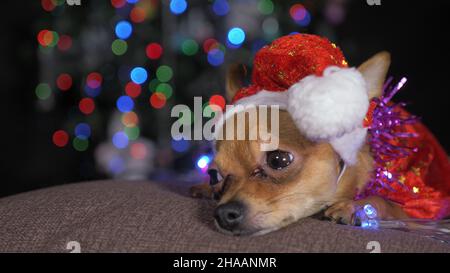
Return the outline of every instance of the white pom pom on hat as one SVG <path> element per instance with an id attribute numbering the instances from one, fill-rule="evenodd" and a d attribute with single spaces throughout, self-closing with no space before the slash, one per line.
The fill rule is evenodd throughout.
<path id="1" fill-rule="evenodd" d="M 333 137 L 340 136 L 355 129 L 358 125 L 362 125 L 363 120 L 366 114 L 369 104 L 369 100 L 365 81 L 362 75 L 355 68 L 340 68 L 331 66 L 324 71 L 324 75 L 320 77 L 313 75 L 307 77 L 291 87 L 288 91 L 288 105 L 287 110 L 291 115 L 299 129 L 309 138 L 314 140 L 329 139 Z"/>

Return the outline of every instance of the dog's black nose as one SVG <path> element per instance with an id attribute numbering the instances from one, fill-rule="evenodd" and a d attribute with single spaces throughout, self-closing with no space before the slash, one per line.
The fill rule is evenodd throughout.
<path id="1" fill-rule="evenodd" d="M 245 208 L 243 204 L 239 202 L 234 201 L 218 206 L 215 211 L 215 218 L 220 227 L 230 231 L 234 229 L 239 226 L 239 224 L 243 222 L 244 216 Z"/>

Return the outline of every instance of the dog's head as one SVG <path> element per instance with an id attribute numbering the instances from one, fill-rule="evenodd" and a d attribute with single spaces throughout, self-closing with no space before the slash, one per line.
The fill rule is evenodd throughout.
<path id="1" fill-rule="evenodd" d="M 220 175 L 220 200 L 215 212 L 216 223 L 221 231 L 237 235 L 263 234 L 280 228 L 305 217 L 313 215 L 340 198 L 353 196 L 360 183 L 365 183 L 368 178 L 371 162 L 367 147 L 362 148 L 358 157 L 358 163 L 354 166 L 347 168 L 339 183 L 336 183 L 342 171 L 341 159 L 329 143 L 309 141 L 298 128 L 287 111 L 279 111 L 279 144 L 277 150 L 265 151 L 260 150 L 262 140 L 258 139 L 254 140 L 221 140 L 216 142 L 216 154 L 214 162 Z M 383 52 L 372 57 L 358 68 L 368 85 L 370 98 L 380 95 L 390 61 L 389 53 Z M 230 99 L 240 87 L 239 73 L 236 67 L 228 74 L 227 85 L 227 94 Z M 250 124 L 246 115 L 245 129 L 246 133 L 259 123 Z"/>

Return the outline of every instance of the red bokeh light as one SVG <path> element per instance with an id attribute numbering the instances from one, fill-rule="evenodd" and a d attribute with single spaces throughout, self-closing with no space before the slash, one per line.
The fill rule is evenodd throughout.
<path id="1" fill-rule="evenodd" d="M 70 89 L 72 85 L 72 78 L 69 74 L 65 73 L 58 75 L 58 77 L 56 83 L 58 88 L 63 91 L 66 91 Z"/>
<path id="2" fill-rule="evenodd" d="M 147 16 L 145 9 L 144 9 L 140 7 L 135 7 L 131 10 L 130 15 L 130 17 L 131 21 L 135 23 L 139 23 L 143 22 L 146 18 L 146 14 Z"/>
<path id="3" fill-rule="evenodd" d="M 159 109 L 163 107 L 166 103 L 166 99 L 165 95 L 159 92 L 154 92 L 150 98 L 150 103 L 153 108 Z"/>
<path id="4" fill-rule="evenodd" d="M 67 132 L 63 130 L 58 130 L 56 131 L 55 131 L 52 137 L 52 140 L 55 146 L 56 145 L 58 147 L 63 147 L 67 145 L 69 138 L 69 136 Z"/>
<path id="5" fill-rule="evenodd" d="M 139 120 L 139 119 L 136 113 L 132 112 L 127 112 L 129 113 L 125 113 L 122 117 L 122 122 L 125 126 L 130 127 L 136 126 L 138 124 Z"/>
<path id="6" fill-rule="evenodd" d="M 203 49 L 205 53 L 207 53 L 211 50 L 219 47 L 219 42 L 211 37 L 203 42 Z"/>
<path id="7" fill-rule="evenodd" d="M 111 0 L 111 2 L 112 6 L 116 8 L 120 8 L 124 6 L 126 4 L 126 0 Z"/>
<path id="8" fill-rule="evenodd" d="M 219 95 L 213 95 L 210 99 L 209 101 L 210 105 L 216 105 L 220 107 L 222 109 L 226 108 L 225 107 L 226 102 L 223 96 Z"/>
<path id="9" fill-rule="evenodd" d="M 57 5 L 55 5 L 53 0 L 41 0 L 41 5 L 42 7 L 45 11 L 50 12 L 54 10 L 56 6 Z"/>
<path id="10" fill-rule="evenodd" d="M 96 72 L 91 72 L 87 77 L 86 83 L 90 88 L 94 89 L 99 88 L 102 83 L 103 78 L 102 77 L 100 73 Z"/>
<path id="11" fill-rule="evenodd" d="M 307 12 L 303 5 L 299 4 L 294 4 L 290 9 L 289 11 L 291 18 L 295 20 L 296 21 L 300 21 L 304 19 L 306 15 L 306 11 Z"/>
<path id="12" fill-rule="evenodd" d="M 95 109 L 95 103 L 93 99 L 91 98 L 83 98 L 79 103 L 79 108 L 82 113 L 88 115 L 92 113 Z"/>
<path id="13" fill-rule="evenodd" d="M 134 98 L 138 97 L 141 93 L 141 86 L 133 82 L 130 82 L 126 84 L 125 89 L 126 94 L 131 97 Z"/>
<path id="14" fill-rule="evenodd" d="M 42 30 L 38 33 L 37 38 L 37 39 L 40 45 L 45 47 L 51 44 L 54 38 L 54 35 L 52 31 L 46 30 Z"/>
<path id="15" fill-rule="evenodd" d="M 149 59 L 155 60 L 160 58 L 163 52 L 163 48 L 157 43 L 150 43 L 146 48 L 146 54 Z"/>
<path id="16" fill-rule="evenodd" d="M 66 35 L 61 35 L 59 39 L 57 44 L 58 48 L 62 51 L 65 51 L 71 48 L 72 44 L 72 38 L 70 36 Z"/>
<path id="17" fill-rule="evenodd" d="M 130 152 L 131 156 L 135 159 L 141 160 L 145 158 L 146 158 L 147 154 L 148 154 L 147 147 L 142 143 L 133 143 L 130 148 Z"/>

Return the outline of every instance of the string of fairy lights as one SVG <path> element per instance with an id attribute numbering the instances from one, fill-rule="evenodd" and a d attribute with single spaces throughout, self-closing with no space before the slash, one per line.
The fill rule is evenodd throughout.
<path id="1" fill-rule="evenodd" d="M 151 69 L 145 65 L 130 67 L 120 67 L 117 72 L 118 79 L 123 83 L 122 93 L 115 101 L 115 109 L 121 113 L 121 121 L 123 128 L 113 134 L 110 140 L 116 149 L 129 149 L 133 157 L 140 158 L 147 153 L 145 145 L 136 144 L 140 135 L 139 116 L 135 109 L 137 98 L 148 97 L 148 106 L 155 111 L 164 107 L 174 94 L 172 83 L 175 76 L 173 68 L 164 63 L 160 63 L 165 53 L 173 48 L 163 48 L 161 41 L 152 40 L 144 47 L 145 55 L 149 61 L 157 64 L 157 69 Z M 129 49 L 129 44 L 135 36 L 135 28 L 140 24 L 150 24 L 162 7 L 160 2 L 155 0 L 110 0 L 110 6 L 115 12 L 117 19 L 114 24 L 110 34 L 114 36 L 110 45 L 111 52 L 117 58 L 130 54 Z M 247 34 L 244 26 L 232 26 L 227 31 L 225 37 L 209 37 L 201 41 L 193 37 L 185 37 L 177 41 L 176 47 L 179 54 L 189 57 L 204 56 L 204 60 L 213 68 L 223 66 L 228 50 L 236 50 L 247 43 Z M 71 145 L 76 151 L 82 152 L 89 149 L 90 139 L 94 131 L 88 119 L 74 124 L 72 129 L 56 129 L 52 134 L 52 142 L 56 147 L 63 148 Z M 106 78 L 100 71 L 90 71 L 85 75 L 81 88 L 83 92 L 78 101 L 77 109 L 85 118 L 94 114 L 97 108 L 97 99 L 102 93 Z M 61 55 L 69 52 L 75 45 L 73 35 L 66 33 L 59 33 L 50 28 L 42 29 L 37 33 L 37 40 L 39 49 L 42 54 L 50 54 L 57 49 Z M 67 72 L 62 72 L 51 82 L 39 82 L 35 89 L 35 94 L 38 100 L 44 101 L 50 99 L 53 94 L 59 92 L 63 95 L 77 88 L 74 84 L 74 78 Z M 266 16 L 261 26 L 263 32 L 274 38 L 280 35 L 278 20 L 273 16 L 276 6 L 273 0 L 258 0 L 255 7 L 262 16 Z M 311 20 L 311 16 L 307 9 L 301 4 L 293 4 L 288 11 L 292 20 L 300 27 L 307 27 Z M 231 12 L 232 6 L 228 0 L 214 0 L 207 2 L 213 14 L 218 17 L 225 16 Z M 44 11 L 53 15 L 60 14 L 67 4 L 65 0 L 41 0 L 41 6 Z M 189 11 L 189 2 L 184 0 L 170 0 L 168 7 L 172 16 L 181 16 Z M 225 105 L 225 98 L 219 94 L 212 94 L 203 107 L 217 106 L 223 109 Z M 190 142 L 185 140 L 172 140 L 171 145 L 174 152 L 183 153 L 190 149 Z M 203 154 L 197 161 L 197 166 L 201 169 L 205 169 L 211 159 Z M 251 48 L 259 48 L 267 41 L 256 40 Z M 183 118 L 183 122 L 192 123 L 192 117 Z"/>

